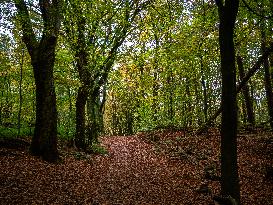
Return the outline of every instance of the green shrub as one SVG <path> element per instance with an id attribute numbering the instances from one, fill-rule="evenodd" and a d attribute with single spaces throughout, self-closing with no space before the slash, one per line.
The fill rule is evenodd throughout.
<path id="1" fill-rule="evenodd" d="M 33 136 L 34 132 L 34 128 L 32 127 L 22 127 L 20 128 L 20 132 L 18 136 L 18 128 L 12 127 L 5 127 L 1 126 L 0 129 L 0 136 L 3 137 L 12 137 L 10 138 L 18 137 L 22 137 Z"/>
<path id="2" fill-rule="evenodd" d="M 87 150 L 89 152 L 93 154 L 97 154 L 106 155 L 108 154 L 108 152 L 105 147 L 104 147 L 97 143 L 93 143 Z"/>

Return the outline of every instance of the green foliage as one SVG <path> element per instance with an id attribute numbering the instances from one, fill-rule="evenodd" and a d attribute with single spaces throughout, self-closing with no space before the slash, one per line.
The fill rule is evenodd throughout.
<path id="1" fill-rule="evenodd" d="M 0 126 L 0 136 L 3 137 L 9 137 L 13 138 L 18 137 L 29 137 L 33 135 L 34 133 L 34 127 L 21 127 L 20 129 L 20 133 L 18 136 L 18 128 L 12 127 L 6 127 Z"/>
<path id="2" fill-rule="evenodd" d="M 74 137 L 76 128 L 76 101 L 78 89 L 88 77 L 91 83 L 87 86 L 90 91 L 98 89 L 97 98 L 102 105 L 103 123 L 99 120 L 100 126 L 104 125 L 104 134 L 123 135 L 150 130 L 160 127 L 176 126 L 181 127 L 197 127 L 216 111 L 220 104 L 221 98 L 220 63 L 218 39 L 218 12 L 214 1 L 135 1 L 131 4 L 126 1 L 89 1 L 67 0 L 65 5 L 64 20 L 58 41 L 54 71 L 54 80 L 56 89 L 58 118 L 58 131 L 61 138 L 70 139 Z M 14 127 L 18 127 L 20 72 L 20 64 L 23 59 L 22 71 L 22 94 L 21 131 L 22 135 L 28 134 L 28 126 L 35 123 L 35 83 L 30 58 L 22 41 L 17 19 L 14 14 L 5 12 L 5 24 L 10 28 L 0 31 L 0 49 L 1 125 L 10 124 Z M 236 50 L 237 54 L 242 56 L 244 67 L 246 71 L 254 64 L 261 52 L 261 22 L 264 22 L 267 42 L 271 41 L 272 20 L 261 16 L 272 16 L 272 4 L 270 0 L 263 1 L 263 8 L 258 2 L 246 1 L 259 15 L 251 12 L 244 6 L 240 6 L 236 25 L 235 36 Z M 257 124 L 264 124 L 268 121 L 266 97 L 264 87 L 264 79 L 263 72 L 261 71 L 251 78 L 250 87 Z M 80 51 L 85 51 L 87 55 L 86 71 L 81 79 L 77 65 L 79 58 L 75 54 Z M 34 30 L 38 34 L 41 27 L 41 19 L 34 9 L 29 14 L 35 23 Z M 243 96 L 239 96 L 238 100 L 240 120 L 243 127 L 244 119 L 243 112 L 244 100 Z M 99 115 L 97 111 L 87 108 L 86 120 L 92 124 L 92 114 Z M 1 134 L 16 135 L 16 128 L 1 129 Z M 84 21 L 83 42 L 79 39 L 80 20 Z M 1 9 L 8 12 L 12 5 L 1 4 Z M 102 96 L 106 88 L 105 105 Z"/>
<path id="3" fill-rule="evenodd" d="M 73 139 L 73 138 L 75 135 L 75 128 L 74 124 L 72 127 L 70 127 L 64 124 L 60 124 L 58 127 L 58 134 L 60 138 L 65 140 L 69 140 Z"/>

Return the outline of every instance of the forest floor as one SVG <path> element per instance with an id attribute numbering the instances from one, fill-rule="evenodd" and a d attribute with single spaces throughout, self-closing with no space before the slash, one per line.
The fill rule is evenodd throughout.
<path id="1" fill-rule="evenodd" d="M 132 136 L 114 136 L 101 138 L 101 143 L 109 152 L 104 155 L 88 155 L 64 146 L 60 147 L 62 158 L 62 163 L 56 164 L 51 164 L 29 154 L 26 140 L 7 143 L 0 140 L 0 204 L 6 205 L 11 204 L 79 204 L 102 205 L 134 204 L 149 205 L 169 204 L 190 205 L 206 205 L 213 204 L 212 196 L 220 192 L 220 160 L 219 155 L 220 137 L 218 132 L 214 129 L 201 136 L 190 135 L 181 131 L 174 131 L 162 130 L 139 134 Z M 242 204 L 249 205 L 272 205 L 273 195 L 272 167 L 273 163 L 273 133 L 257 130 L 250 133 L 240 133 L 238 139 L 238 158 L 240 178 Z"/>

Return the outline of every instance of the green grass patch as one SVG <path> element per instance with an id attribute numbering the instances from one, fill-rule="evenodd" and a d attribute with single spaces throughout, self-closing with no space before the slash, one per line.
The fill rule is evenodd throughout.
<path id="1" fill-rule="evenodd" d="M 34 132 L 34 127 L 22 127 L 20 128 L 20 132 L 18 132 L 18 128 L 12 127 L 5 127 L 1 126 L 0 129 L 0 137 L 6 137 L 11 138 L 20 137 L 24 137 L 33 136 Z"/>

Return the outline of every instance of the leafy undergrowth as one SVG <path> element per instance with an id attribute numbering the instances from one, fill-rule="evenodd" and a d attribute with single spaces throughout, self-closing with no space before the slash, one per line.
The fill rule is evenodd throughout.
<path id="1" fill-rule="evenodd" d="M 189 135 L 181 131 L 169 131 L 164 130 L 147 133 L 143 133 L 133 136 L 123 136 L 103 137 L 100 142 L 108 150 L 108 154 L 100 155 L 87 155 L 62 148 L 63 162 L 59 164 L 50 164 L 30 155 L 25 146 L 15 149 L 0 142 L 0 199 L 0 204 L 91 204 L 95 205 L 136 204 L 167 204 L 203 205 L 213 204 L 212 195 L 219 194 L 220 188 L 219 178 L 220 174 L 219 151 L 220 140 L 219 133 L 213 130 L 202 136 Z M 256 133 L 240 134 L 238 140 L 239 162 L 241 185 L 242 204 L 267 205 L 272 204 L 273 199 L 272 166 L 273 150 L 272 133 L 256 131 Z"/>

